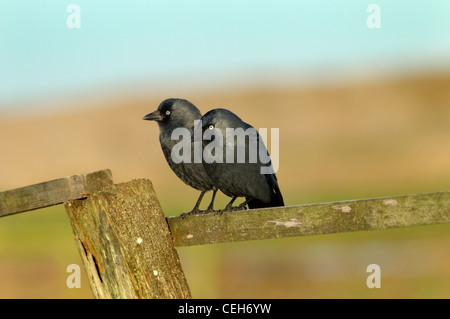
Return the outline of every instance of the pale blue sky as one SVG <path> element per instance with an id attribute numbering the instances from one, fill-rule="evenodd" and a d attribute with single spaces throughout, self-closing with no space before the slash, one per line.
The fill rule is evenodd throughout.
<path id="1" fill-rule="evenodd" d="M 0 108 L 17 99 L 47 97 L 56 94 L 90 91 L 112 85 L 142 82 L 151 89 L 153 83 L 182 86 L 194 83 L 205 84 L 237 81 L 267 76 L 266 83 L 284 78 L 308 80 L 308 76 L 318 73 L 345 77 L 347 71 L 365 65 L 372 70 L 445 69 L 450 70 L 450 1 L 435 0 L 421 1 L 375 1 L 353 0 L 349 1 L 309 0 L 304 1 L 262 0 L 195 1 L 189 0 L 155 1 L 146 0 L 116 1 L 85 0 L 81 1 L 1 0 L 0 5 Z M 66 24 L 67 6 L 73 2 L 81 7 L 81 29 L 69 29 Z M 367 6 L 372 3 L 378 4 L 381 10 L 381 29 L 369 29 L 366 24 Z"/>

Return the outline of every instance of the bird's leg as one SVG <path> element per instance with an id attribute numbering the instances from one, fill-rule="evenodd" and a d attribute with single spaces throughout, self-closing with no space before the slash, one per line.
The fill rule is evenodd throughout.
<path id="1" fill-rule="evenodd" d="M 254 198 L 249 198 L 251 199 L 248 199 L 239 205 L 240 206 L 235 207 L 235 210 L 244 210 L 246 209 L 246 205 Z"/>
<path id="2" fill-rule="evenodd" d="M 207 191 L 202 191 L 194 207 L 191 212 L 195 214 L 200 212 L 199 207 L 204 195 L 206 192 Z"/>
<path id="3" fill-rule="evenodd" d="M 231 200 L 226 206 L 225 209 L 222 210 L 222 212 L 228 212 L 233 211 L 234 207 L 232 205 L 237 198 L 239 196 L 234 196 Z"/>
<path id="4" fill-rule="evenodd" d="M 190 212 L 181 214 L 180 217 L 184 217 L 188 215 L 192 215 L 199 214 L 201 211 L 199 209 L 200 204 L 204 195 L 206 192 L 207 191 L 202 191 L 194 207 Z"/>
<path id="5" fill-rule="evenodd" d="M 218 190 L 218 188 L 217 187 L 213 187 L 213 190 L 212 199 L 208 207 L 205 212 L 207 213 L 211 212 L 215 212 L 214 211 L 213 207 L 216 194 Z"/>

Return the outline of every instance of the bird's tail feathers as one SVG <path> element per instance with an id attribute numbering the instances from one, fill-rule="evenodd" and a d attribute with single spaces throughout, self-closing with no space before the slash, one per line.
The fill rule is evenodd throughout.
<path id="1" fill-rule="evenodd" d="M 266 203 L 261 200 L 254 198 L 250 200 L 247 198 L 245 199 L 249 200 L 248 205 L 249 209 L 262 208 L 271 207 L 275 207 L 284 206 L 284 202 L 283 197 L 279 188 L 276 177 L 274 174 L 267 174 L 266 177 L 271 188 L 272 188 L 273 192 L 271 199 L 268 203 Z"/>

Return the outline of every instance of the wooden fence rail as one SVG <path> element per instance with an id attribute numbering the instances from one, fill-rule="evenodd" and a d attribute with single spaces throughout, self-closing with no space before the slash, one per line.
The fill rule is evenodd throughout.
<path id="1" fill-rule="evenodd" d="M 93 173 L 77 175 L 58 179 L 33 185 L 2 192 L 0 192 L 0 217 L 17 213 L 33 210 L 63 203 L 69 200 L 86 198 L 88 195 L 113 184 L 112 178 L 112 174 L 110 170 L 102 170 Z"/>
<path id="2" fill-rule="evenodd" d="M 221 214 L 188 216 L 183 218 L 179 217 L 167 217 L 173 238 L 175 246 L 184 246 L 238 241 L 311 235 L 403 227 L 442 223 L 450 221 L 450 191 L 441 192 L 345 201 L 271 208 L 233 212 Z"/>
<path id="3" fill-rule="evenodd" d="M 207 214 L 182 217 L 165 217 L 150 181 L 142 179 L 120 184 L 113 184 L 111 170 L 103 170 L 97 172 L 63 178 L 0 193 L 0 217 L 49 206 L 64 203 L 75 237 L 75 242 L 84 265 L 94 296 L 98 298 L 191 298 L 190 292 L 175 246 L 184 246 L 225 242 L 333 233 L 412 226 L 450 222 L 450 191 L 379 198 L 260 209 L 218 214 Z"/>

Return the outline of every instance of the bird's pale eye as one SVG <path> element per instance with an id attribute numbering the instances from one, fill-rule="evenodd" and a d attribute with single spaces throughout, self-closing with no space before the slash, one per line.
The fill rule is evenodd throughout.
<path id="1" fill-rule="evenodd" d="M 208 129 L 211 130 L 215 129 L 214 128 L 214 125 L 209 125 Z"/>
<path id="2" fill-rule="evenodd" d="M 169 111 L 168 109 L 165 113 L 166 115 L 170 115 L 171 113 L 170 109 Z"/>

